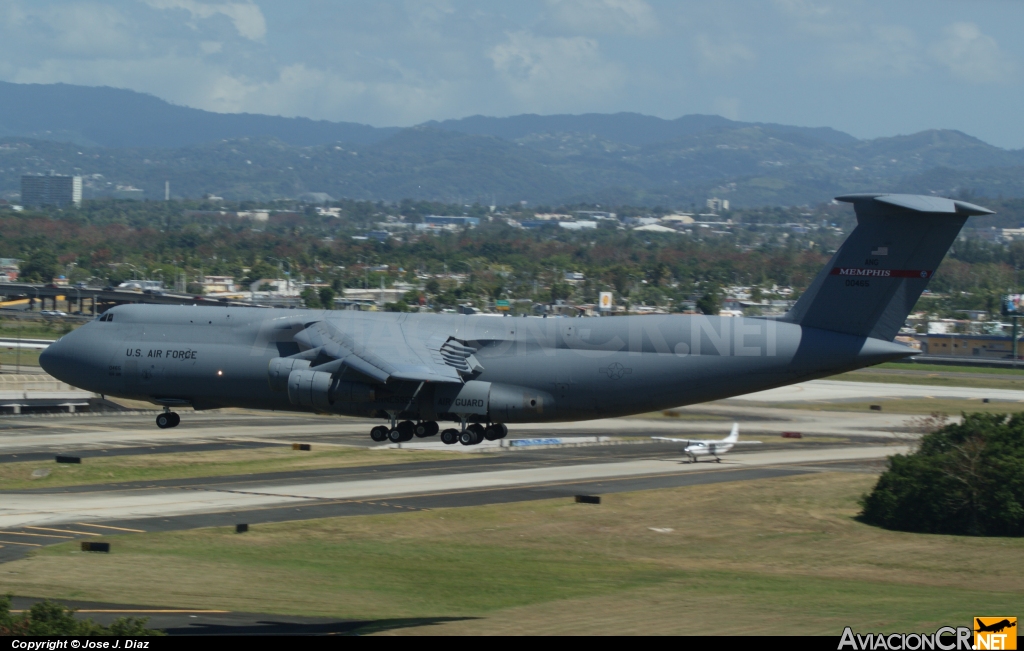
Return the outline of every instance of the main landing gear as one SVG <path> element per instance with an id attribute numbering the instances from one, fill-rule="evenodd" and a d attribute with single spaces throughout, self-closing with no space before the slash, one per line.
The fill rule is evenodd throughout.
<path id="1" fill-rule="evenodd" d="M 156 425 L 161 429 L 166 429 L 175 427 L 180 424 L 180 417 L 176 412 L 166 411 L 157 416 L 156 421 Z"/>
<path id="2" fill-rule="evenodd" d="M 423 421 L 416 423 L 410 420 L 398 422 L 393 417 L 391 427 L 380 425 L 372 428 L 370 435 L 372 440 L 376 442 L 386 442 L 401 443 L 415 438 L 425 438 L 437 435 L 440 429 L 438 423 L 431 421 Z M 463 430 L 449 428 L 440 433 L 440 440 L 447 445 L 452 445 L 460 442 L 464 445 L 475 445 L 480 443 L 484 440 L 492 441 L 505 438 L 508 432 L 507 426 L 497 423 L 486 426 L 476 423 L 467 425 L 463 422 Z"/>
<path id="3" fill-rule="evenodd" d="M 503 424 L 492 424 L 485 427 L 478 423 L 474 423 L 465 428 L 458 436 L 457 440 L 462 444 L 466 446 L 476 445 L 480 443 L 484 440 L 492 441 L 501 439 L 507 436 L 508 428 Z M 456 433 L 456 430 L 448 430 Z"/>
<path id="4" fill-rule="evenodd" d="M 437 423 L 433 421 L 423 421 L 418 423 L 408 420 L 396 423 L 394 418 L 391 427 L 381 425 L 372 428 L 370 435 L 372 440 L 376 442 L 389 441 L 395 443 L 405 442 L 415 438 L 425 438 L 436 435 L 440 429 Z"/>

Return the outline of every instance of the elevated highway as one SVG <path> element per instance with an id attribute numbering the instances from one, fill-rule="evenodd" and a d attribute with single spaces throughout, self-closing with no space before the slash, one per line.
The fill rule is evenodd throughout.
<path id="1" fill-rule="evenodd" d="M 184 294 L 160 292 L 146 292 L 117 288 L 105 289 L 88 287 L 84 288 L 24 283 L 0 283 L 0 296 L 7 299 L 22 298 L 29 299 L 29 309 L 46 310 L 48 301 L 53 307 L 48 309 L 58 310 L 64 307 L 69 314 L 79 311 L 82 315 L 91 316 L 101 313 L 116 305 L 136 303 L 171 305 L 194 305 L 256 307 L 250 303 L 222 298 L 215 298 Z"/>

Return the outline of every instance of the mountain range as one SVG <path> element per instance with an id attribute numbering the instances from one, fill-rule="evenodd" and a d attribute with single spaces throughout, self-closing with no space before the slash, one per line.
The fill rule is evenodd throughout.
<path id="1" fill-rule="evenodd" d="M 337 198 L 396 200 L 407 198 L 465 202 L 554 204 L 576 202 L 692 207 L 715 195 L 739 206 L 809 204 L 855 191 L 906 191 L 951 195 L 1024 196 L 1024 150 L 1004 150 L 954 130 L 929 130 L 910 135 L 863 140 L 834 129 L 733 121 L 714 115 L 687 115 L 672 121 L 636 113 L 495 117 L 476 116 L 401 128 L 246 114 L 221 114 L 173 105 L 157 98 L 127 90 L 66 85 L 26 85 L 0 82 L 0 195 L 16 200 L 21 174 L 53 172 L 85 176 L 87 197 L 110 195 L 123 185 L 141 188 L 148 199 L 163 198 L 164 181 L 170 181 L 173 196 L 196 197 L 209 193 L 236 200 L 295 197 L 307 192 L 323 192 Z"/>

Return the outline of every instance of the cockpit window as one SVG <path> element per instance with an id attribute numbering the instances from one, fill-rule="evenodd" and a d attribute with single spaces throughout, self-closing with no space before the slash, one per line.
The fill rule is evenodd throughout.
<path id="1" fill-rule="evenodd" d="M 104 322 L 108 322 L 113 321 L 113 319 L 114 315 L 109 313 L 100 317 L 99 321 Z"/>

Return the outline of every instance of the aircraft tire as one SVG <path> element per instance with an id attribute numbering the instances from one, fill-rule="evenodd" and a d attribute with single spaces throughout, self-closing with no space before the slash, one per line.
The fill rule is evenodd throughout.
<path id="1" fill-rule="evenodd" d="M 388 438 L 389 429 L 383 425 L 372 428 L 370 436 L 373 441 L 378 442 L 382 442 L 389 439 Z"/>
<path id="2" fill-rule="evenodd" d="M 504 438 L 508 432 L 508 428 L 502 431 L 503 425 L 492 425 L 483 430 L 483 437 L 489 441 L 496 441 L 501 438 Z"/>
<path id="3" fill-rule="evenodd" d="M 460 441 L 463 445 L 477 445 L 484 440 L 484 428 L 479 424 L 475 423 L 467 427 L 466 431 L 461 434 Z"/>
<path id="4" fill-rule="evenodd" d="M 405 442 L 411 440 L 414 436 L 411 426 L 406 428 L 399 424 L 399 426 L 389 431 L 387 437 L 392 443 L 396 443 Z"/>
<path id="5" fill-rule="evenodd" d="M 440 429 L 437 423 L 433 421 L 424 421 L 415 426 L 415 436 L 419 438 L 425 438 L 436 435 Z"/>
<path id="6" fill-rule="evenodd" d="M 162 429 L 166 429 L 172 427 L 173 420 L 169 413 L 160 413 L 156 418 L 156 424 L 158 428 Z"/>
<path id="7" fill-rule="evenodd" d="M 441 434 L 441 440 L 444 444 L 449 445 L 457 444 L 460 440 L 460 436 L 458 430 L 454 429 L 445 429 Z"/>
<path id="8" fill-rule="evenodd" d="M 172 421 L 169 427 L 176 427 L 180 424 L 181 420 L 180 415 L 175 412 L 170 412 L 170 417 L 171 415 Z"/>

